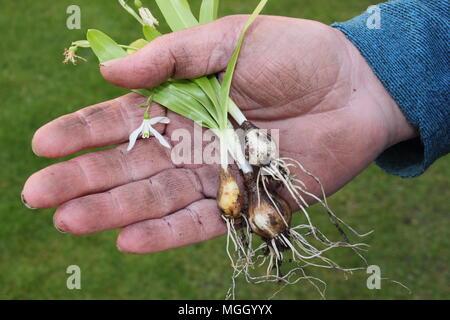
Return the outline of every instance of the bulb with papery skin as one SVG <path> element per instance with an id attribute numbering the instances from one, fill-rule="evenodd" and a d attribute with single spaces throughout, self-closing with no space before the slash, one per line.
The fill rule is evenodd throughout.
<path id="1" fill-rule="evenodd" d="M 220 178 L 220 184 L 217 195 L 217 202 L 219 207 L 222 211 L 225 216 L 229 218 L 236 219 L 241 217 L 243 206 L 243 197 L 240 189 L 235 177 L 231 173 L 228 167 L 227 170 L 221 169 Z"/>
<path id="2" fill-rule="evenodd" d="M 288 203 L 284 199 L 277 195 L 271 194 L 272 201 L 264 190 L 257 188 L 255 179 L 251 178 L 246 179 L 246 184 L 248 191 L 249 202 L 248 211 L 248 219 L 252 231 L 265 239 L 269 240 L 275 238 L 289 228 L 292 216 L 292 211 Z"/>
<path id="3" fill-rule="evenodd" d="M 269 165 L 272 160 L 277 156 L 277 145 L 273 140 L 270 134 L 265 130 L 260 129 L 255 126 L 249 121 L 245 121 L 240 127 L 245 131 L 245 155 L 247 160 L 251 165 L 260 167 L 265 165 Z"/>

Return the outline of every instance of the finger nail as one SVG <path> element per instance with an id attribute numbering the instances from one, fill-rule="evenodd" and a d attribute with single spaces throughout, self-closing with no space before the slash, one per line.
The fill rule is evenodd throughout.
<path id="1" fill-rule="evenodd" d="M 58 227 L 55 223 L 54 225 L 54 228 L 59 232 L 63 234 L 67 234 L 68 233 L 59 228 Z"/>
<path id="2" fill-rule="evenodd" d="M 67 230 L 65 223 L 60 219 L 57 219 L 57 215 L 56 213 L 53 217 L 53 225 L 55 229 L 59 232 L 63 234 L 66 234 L 69 233 L 64 230 L 65 229 Z"/>
<path id="3" fill-rule="evenodd" d="M 38 208 L 34 208 L 29 205 L 26 200 L 23 194 L 21 194 L 21 200 L 24 206 L 26 206 L 28 209 L 35 210 Z"/>
<path id="4" fill-rule="evenodd" d="M 35 147 L 36 142 L 36 138 L 39 134 L 38 135 L 39 130 L 38 129 L 35 133 L 31 142 L 31 148 L 33 153 L 37 156 L 39 156 L 39 155 Z"/>
<path id="5" fill-rule="evenodd" d="M 125 252 L 121 246 L 120 246 L 119 242 L 116 242 L 116 247 L 119 252 L 126 253 L 126 250 Z"/>
<path id="6" fill-rule="evenodd" d="M 126 247 L 124 247 L 119 235 L 118 239 L 116 241 L 116 247 L 119 252 L 124 253 L 130 253 L 127 249 L 126 251 Z"/>
<path id="7" fill-rule="evenodd" d="M 33 153 L 37 156 L 39 156 L 39 155 L 36 151 L 32 143 L 31 148 Z"/>

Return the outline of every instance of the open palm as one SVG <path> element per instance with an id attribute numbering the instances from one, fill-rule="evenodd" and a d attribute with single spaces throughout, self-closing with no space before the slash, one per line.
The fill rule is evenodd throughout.
<path id="1" fill-rule="evenodd" d="M 114 148 L 89 153 L 44 169 L 31 176 L 24 187 L 23 199 L 29 206 L 37 208 L 59 207 L 55 215 L 55 225 L 59 230 L 80 235 L 116 228 L 123 228 L 117 243 L 120 250 L 136 253 L 154 252 L 202 241 L 221 235 L 226 231 L 214 198 L 219 184 L 218 167 L 209 165 L 173 165 L 170 151 L 160 146 L 155 139 L 139 141 L 131 152 L 126 151 L 128 135 L 142 122 L 143 109 L 133 107 L 146 101 L 136 94 L 130 94 L 83 109 L 55 120 L 39 129 L 33 140 L 33 148 L 37 155 L 54 158 L 66 156 L 83 150 L 119 144 Z M 279 17 L 261 16 L 247 34 L 237 67 L 232 89 L 232 97 L 250 120 L 260 127 L 280 130 L 280 154 L 299 161 L 322 180 L 327 193 L 332 194 L 370 164 L 384 149 L 413 135 L 414 131 L 407 123 L 400 111 L 357 50 L 340 32 L 317 22 Z M 233 51 L 246 16 L 230 16 L 209 24 L 163 36 L 131 56 L 108 62 L 100 68 L 103 75 L 111 83 L 128 88 L 151 88 L 170 78 L 192 78 L 223 71 Z M 171 124 L 155 126 L 169 138 L 177 128 L 193 129 L 193 123 L 155 104 L 151 110 L 151 116 L 166 115 L 171 119 Z M 313 183 L 304 177 L 311 191 L 319 192 Z"/>

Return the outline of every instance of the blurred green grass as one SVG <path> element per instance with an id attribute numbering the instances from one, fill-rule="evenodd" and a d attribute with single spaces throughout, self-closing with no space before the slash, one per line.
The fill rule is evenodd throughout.
<path id="1" fill-rule="evenodd" d="M 14 1 L 0 0 L 0 94 L 1 98 L 0 161 L 0 299 L 222 299 L 229 285 L 230 268 L 224 249 L 224 238 L 152 255 L 136 256 L 119 253 L 115 247 L 116 231 L 81 237 L 58 233 L 52 226 L 52 210 L 29 211 L 20 203 L 20 193 L 24 182 L 31 173 L 57 161 L 37 158 L 31 151 L 30 142 L 34 131 L 49 120 L 82 107 L 120 95 L 126 91 L 105 84 L 98 73 L 94 57 L 88 54 L 89 62 L 75 67 L 61 65 L 63 49 L 72 41 L 83 38 L 87 28 L 96 28 L 106 31 L 116 39 L 124 43 L 136 37 L 140 29 L 130 17 L 123 13 L 115 1 L 106 0 Z M 407 180 L 387 175 L 374 165 L 329 200 L 333 208 L 352 225 L 362 230 L 375 229 L 375 234 L 368 241 L 372 246 L 368 254 L 369 262 L 380 266 L 384 276 L 403 282 L 412 290 L 412 294 L 389 282 L 383 282 L 381 290 L 367 290 L 366 285 L 367 275 L 363 272 L 354 273 L 347 281 L 341 273 L 318 271 L 313 272 L 328 283 L 327 297 L 331 299 L 450 299 L 449 253 L 450 249 L 449 231 L 450 165 L 448 157 L 438 161 L 428 172 L 419 178 Z M 270 2 L 265 12 L 276 15 L 283 15 L 317 20 L 327 23 L 346 20 L 365 10 L 372 2 L 365 0 L 279 0 Z M 239 283 L 237 294 L 240 299 L 256 299 L 269 297 L 277 287 L 273 285 L 254 286 Z M 300 283 L 281 292 L 276 298 L 291 299 L 318 299 L 318 295 L 308 283 Z M 246 13 L 251 11 L 257 1 L 226 0 L 221 2 L 221 14 Z M 66 287 L 66 267 L 72 264 L 80 265 L 82 272 L 82 290 L 69 291 Z M 71 4 L 80 5 L 82 14 L 82 30 L 69 31 L 66 27 L 66 8 Z M 351 254 L 345 254 L 339 259 L 350 265 L 358 262 Z M 198 8 L 199 1 L 191 1 L 194 8 Z M 319 214 L 319 208 L 313 208 L 314 213 Z"/>

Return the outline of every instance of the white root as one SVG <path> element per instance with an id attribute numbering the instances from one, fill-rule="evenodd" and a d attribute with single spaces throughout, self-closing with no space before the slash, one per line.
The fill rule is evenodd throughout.
<path id="1" fill-rule="evenodd" d="M 259 246 L 254 252 L 255 255 L 257 251 L 265 250 L 269 250 L 269 257 L 258 255 L 256 261 L 259 257 L 263 257 L 263 264 L 268 257 L 269 261 L 267 268 L 266 275 L 260 276 L 252 276 L 250 268 L 251 264 L 246 265 L 244 270 L 242 270 L 248 283 L 255 284 L 274 282 L 283 284 L 279 290 L 272 295 L 269 299 L 273 298 L 278 293 L 287 286 L 296 284 L 302 280 L 307 280 L 318 292 L 323 299 L 325 298 L 326 283 L 320 279 L 312 276 L 307 276 L 305 272 L 305 268 L 310 267 L 315 267 L 339 270 L 345 272 L 350 272 L 358 270 L 362 270 L 366 269 L 362 267 L 348 268 L 344 268 L 327 258 L 319 255 L 305 259 L 305 257 L 299 254 L 293 243 L 285 235 L 281 235 L 276 238 Z M 283 259 L 282 254 L 279 250 L 276 243 L 278 241 L 287 245 L 291 250 L 293 254 L 293 260 L 297 264 L 286 275 L 282 275 L 281 272 L 280 265 Z M 321 264 L 309 261 L 313 258 L 317 258 L 324 263 Z M 322 290 L 319 285 L 323 286 Z"/>
<path id="2" fill-rule="evenodd" d="M 267 166 L 261 168 L 256 178 L 258 204 L 261 200 L 259 196 L 261 191 L 266 194 L 279 215 L 286 226 L 286 231 L 253 249 L 252 234 L 247 220 L 244 215 L 247 231 L 246 236 L 248 240 L 247 246 L 240 244 L 235 235 L 231 237 L 235 240 L 238 251 L 238 258 L 234 270 L 233 277 L 243 274 L 247 282 L 257 284 L 271 282 L 278 282 L 284 284 L 274 295 L 281 291 L 285 286 L 295 284 L 302 280 L 308 280 L 316 289 L 323 299 L 325 296 L 326 284 L 321 280 L 311 276 L 307 276 L 304 269 L 308 267 L 314 267 L 338 270 L 348 273 L 366 268 L 361 267 L 345 268 L 323 255 L 334 248 L 343 247 L 349 248 L 356 252 L 367 265 L 366 260 L 359 251 L 365 251 L 368 245 L 363 243 L 351 244 L 339 225 L 340 223 L 360 238 L 366 236 L 371 233 L 362 234 L 358 232 L 335 215 L 328 205 L 323 186 L 319 179 L 309 172 L 297 161 L 287 158 L 275 159 Z M 285 219 L 277 203 L 269 189 L 269 184 L 274 181 L 280 182 L 297 204 L 306 219 L 307 223 L 291 227 Z M 304 196 L 312 197 L 326 209 L 330 218 L 344 238 L 344 241 L 332 241 L 315 226 L 307 210 L 309 206 Z M 291 174 L 291 167 L 297 167 L 317 182 L 322 192 L 322 199 L 307 191 L 304 183 Z M 281 272 L 281 265 L 285 259 L 283 252 L 286 248 L 292 252 L 292 260 L 294 267 L 283 276 Z M 253 276 L 252 271 L 256 267 L 261 267 L 267 263 L 266 274 L 262 276 Z M 307 239 L 311 237 L 323 248 L 319 249 Z M 260 254 L 260 252 L 267 252 L 267 254 Z M 263 190 L 259 189 L 261 185 Z"/>
<path id="3" fill-rule="evenodd" d="M 308 205 L 303 196 L 304 195 L 310 196 L 322 205 L 326 210 L 332 222 L 336 227 L 344 238 L 345 242 L 334 243 L 325 238 L 327 241 L 329 246 L 348 246 L 344 244 L 349 242 L 347 237 L 339 225 L 339 223 L 343 225 L 357 236 L 362 237 L 369 235 L 372 231 L 362 235 L 335 215 L 333 211 L 329 208 L 323 186 L 319 179 L 303 167 L 298 161 L 287 158 L 281 158 L 272 161 L 269 166 L 262 167 L 258 175 L 258 181 L 261 181 L 267 194 L 270 196 L 270 194 L 267 190 L 267 186 L 271 181 L 277 181 L 282 183 L 301 210 L 307 220 L 314 238 L 324 244 L 324 237 L 322 233 L 318 234 L 318 229 L 314 227 L 311 219 L 306 209 Z M 294 166 L 301 169 L 306 174 L 314 179 L 320 187 L 322 193 L 323 199 L 322 199 L 307 191 L 304 183 L 291 174 L 291 172 L 289 168 Z M 365 259 L 361 256 L 363 260 Z"/>
<path id="4" fill-rule="evenodd" d="M 351 243 L 341 226 L 356 236 L 362 238 L 374 232 L 360 233 L 342 220 L 331 210 L 327 202 L 324 186 L 318 178 L 310 172 L 298 161 L 288 158 L 271 159 L 269 165 L 260 165 L 255 178 L 256 186 L 256 199 L 258 206 L 261 206 L 262 197 L 267 196 L 275 211 L 281 219 L 279 223 L 284 224 L 285 228 L 277 234 L 269 239 L 262 235 L 264 242 L 257 246 L 253 242 L 253 233 L 246 215 L 242 213 L 243 229 L 236 230 L 233 220 L 226 219 L 228 233 L 227 240 L 227 252 L 233 268 L 232 284 L 227 294 L 227 299 L 235 299 L 236 279 L 242 275 L 248 283 L 254 284 L 273 283 L 279 283 L 283 285 L 268 299 L 271 299 L 288 285 L 293 285 L 303 280 L 308 281 L 318 292 L 321 297 L 325 300 L 326 283 L 320 279 L 306 274 L 306 268 L 314 267 L 342 271 L 345 277 L 354 271 L 365 270 L 368 264 L 361 252 L 366 251 L 369 246 L 364 243 Z M 307 210 L 309 205 L 306 199 L 308 197 L 318 202 L 326 211 L 329 218 L 342 237 L 341 241 L 334 241 L 317 228 Z M 269 190 L 275 183 L 280 184 L 288 193 L 298 206 L 307 223 L 290 227 L 290 216 L 286 218 L 281 204 L 277 201 L 278 197 Z M 328 252 L 339 247 L 350 249 L 358 255 L 364 263 L 365 267 L 344 267 L 324 255 Z M 320 188 L 321 195 L 318 196 L 308 191 L 306 184 L 291 172 L 294 167 L 313 179 Z M 242 160 L 237 162 L 244 174 L 251 173 L 251 167 L 245 159 L 243 153 L 230 150 L 233 158 Z M 264 275 L 253 275 L 254 270 L 266 266 L 266 271 Z M 282 267 L 287 262 L 292 263 L 286 274 L 283 274 Z M 245 122 L 245 118 L 239 120 L 241 126 Z M 234 252 L 230 252 L 230 245 L 234 245 Z M 403 284 L 396 281 L 391 281 L 406 288 Z"/>
<path id="5" fill-rule="evenodd" d="M 286 275 L 282 276 L 280 274 L 280 269 L 278 263 L 277 254 L 275 251 L 276 247 L 272 247 L 272 244 L 267 247 L 269 250 L 269 259 L 270 261 L 268 267 L 267 274 L 263 276 L 252 276 L 247 267 L 245 271 L 245 276 L 248 283 L 255 284 L 260 284 L 272 282 L 279 283 L 283 284 L 269 299 L 273 298 L 287 286 L 296 284 L 302 280 L 307 280 L 318 292 L 321 297 L 325 300 L 326 283 L 318 278 L 306 275 L 304 268 L 305 266 L 296 267 L 290 270 Z M 271 270 L 275 265 L 276 274 L 272 274 Z M 265 248 L 262 246 L 260 246 L 259 250 Z M 319 285 L 323 286 L 322 291 L 319 286 Z M 301 274 L 296 277 L 297 273 L 301 273 Z M 264 261 L 265 261 L 267 257 L 264 257 Z M 275 259 L 275 263 L 273 262 Z"/>
<path id="6" fill-rule="evenodd" d="M 303 280 L 307 280 L 319 293 L 321 297 L 325 298 L 326 283 L 319 279 L 305 274 L 305 268 L 314 267 L 343 271 L 345 275 L 357 270 L 364 270 L 366 267 L 357 267 L 349 268 L 343 267 L 324 255 L 329 251 L 339 247 L 349 248 L 355 252 L 367 266 L 367 262 L 360 251 L 366 251 L 369 246 L 363 243 L 350 243 L 346 235 L 339 225 L 342 225 L 358 237 L 364 237 L 371 233 L 361 234 L 335 215 L 328 205 L 323 185 L 318 178 L 308 171 L 296 160 L 286 158 L 274 159 L 268 166 L 261 167 L 256 177 L 257 195 L 258 204 L 261 204 L 260 191 L 265 193 L 286 226 L 286 230 L 275 237 L 265 241 L 254 249 L 253 234 L 246 216 L 242 214 L 243 226 L 242 230 L 236 230 L 234 223 L 231 219 L 224 218 L 227 224 L 227 252 L 233 268 L 232 284 L 227 294 L 227 299 L 235 299 L 236 278 L 243 275 L 248 283 L 257 284 L 273 282 L 282 283 L 281 287 L 271 298 L 288 285 L 293 285 Z M 306 220 L 306 224 L 301 224 L 291 227 L 284 217 L 278 203 L 269 189 L 269 185 L 274 182 L 279 182 L 287 191 L 297 204 Z M 309 206 L 304 197 L 310 197 L 318 202 L 326 211 L 330 219 L 344 238 L 340 241 L 333 241 L 315 226 L 307 210 Z M 308 191 L 304 182 L 292 175 L 291 171 L 294 167 L 299 169 L 307 175 L 313 178 L 320 187 L 322 198 L 315 195 Z M 292 252 L 291 260 L 293 264 L 290 270 L 284 275 L 281 270 L 281 266 L 286 260 L 284 249 Z M 266 275 L 256 276 L 252 274 L 255 269 L 266 265 Z M 232 245 L 235 250 L 230 250 Z M 314 240 L 314 245 L 310 240 Z"/>
<path id="7" fill-rule="evenodd" d="M 244 228 L 240 230 L 236 229 L 234 218 L 233 220 L 222 215 L 227 227 L 227 234 L 226 251 L 231 263 L 233 269 L 233 273 L 231 279 L 232 284 L 226 295 L 226 299 L 235 299 L 235 294 L 236 280 L 242 272 L 249 269 L 247 268 L 253 264 L 252 256 L 254 252 L 252 248 L 252 234 L 246 217 L 242 216 L 245 222 Z M 234 249 L 231 249 L 231 244 L 233 245 Z M 241 235 L 238 233 L 241 232 Z M 247 244 L 243 242 L 247 242 Z"/>

